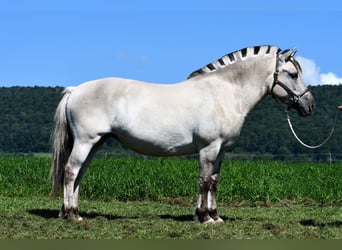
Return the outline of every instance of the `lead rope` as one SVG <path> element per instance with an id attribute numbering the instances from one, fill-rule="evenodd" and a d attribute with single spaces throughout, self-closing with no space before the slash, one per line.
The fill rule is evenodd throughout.
<path id="1" fill-rule="evenodd" d="M 310 145 L 305 144 L 297 135 L 294 130 L 288 112 L 286 112 L 287 116 L 287 120 L 292 133 L 299 143 L 306 147 L 310 149 L 315 149 L 321 147 L 329 140 L 333 133 L 335 129 L 338 115 L 339 110 L 337 110 L 335 114 L 335 118 L 334 119 L 332 128 L 327 138 L 320 144 L 312 146 Z"/>

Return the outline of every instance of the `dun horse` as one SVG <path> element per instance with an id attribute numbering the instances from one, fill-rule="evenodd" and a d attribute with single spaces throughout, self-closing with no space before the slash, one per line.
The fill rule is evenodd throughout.
<path id="1" fill-rule="evenodd" d="M 173 156 L 199 153 L 199 195 L 195 213 L 200 223 L 223 222 L 217 211 L 216 196 L 221 164 L 226 150 L 237 140 L 247 114 L 266 96 L 270 95 L 286 107 L 296 109 L 301 116 L 308 116 L 313 112 L 315 105 L 314 98 L 303 82 L 301 67 L 294 57 L 295 50 L 282 51 L 276 46 L 256 46 L 243 49 L 230 53 L 192 73 L 185 81 L 174 84 L 152 84 L 129 79 L 113 78 L 100 79 L 84 83 L 76 87 L 67 87 L 56 111 L 53 148 L 53 162 L 51 171 L 54 194 L 64 187 L 64 198 L 59 217 L 82 219 L 78 212 L 78 196 L 80 182 L 95 152 L 108 137 L 113 137 L 134 151 L 151 156 Z"/>

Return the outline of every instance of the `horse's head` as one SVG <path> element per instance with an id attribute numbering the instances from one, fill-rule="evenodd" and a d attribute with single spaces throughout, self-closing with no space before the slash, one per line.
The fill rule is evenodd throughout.
<path id="1" fill-rule="evenodd" d="M 301 116 L 307 116 L 312 114 L 314 110 L 315 106 L 315 101 L 313 96 L 304 83 L 302 76 L 302 71 L 299 63 L 295 60 L 294 55 L 296 52 L 295 48 L 294 50 L 287 50 L 277 54 L 277 58 L 276 69 L 274 75 L 273 84 L 271 89 L 271 93 L 274 98 L 278 100 L 282 103 L 287 106 L 288 109 L 295 108 Z"/>

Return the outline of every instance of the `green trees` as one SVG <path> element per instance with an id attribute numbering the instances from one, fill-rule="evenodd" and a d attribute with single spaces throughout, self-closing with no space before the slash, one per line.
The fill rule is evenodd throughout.
<path id="1" fill-rule="evenodd" d="M 62 95 L 63 87 L 13 87 L 9 88 L 0 88 L 0 153 L 18 153 L 49 152 L 51 143 L 50 136 L 53 126 L 53 118 L 56 107 Z M 238 141 L 231 149 L 232 153 L 270 154 L 278 156 L 292 154 L 342 154 L 342 128 L 341 124 L 342 112 L 339 116 L 335 132 L 329 141 L 324 147 L 314 150 L 306 149 L 297 142 L 289 130 L 286 119 L 286 115 L 281 106 L 270 97 L 266 97 L 247 118 Z M 290 112 L 294 128 L 302 140 L 309 144 L 318 144 L 323 141 L 330 131 L 337 106 L 342 104 L 342 86 L 316 86 L 311 88 L 316 100 L 317 107 L 312 117 L 300 118 L 296 113 Z M 104 147 L 105 151 L 123 152 L 125 148 L 111 140 Z"/>
<path id="2" fill-rule="evenodd" d="M 53 119 L 54 111 L 61 95 L 62 88 L 26 87 L 13 87 L 9 88 L 0 88 L 0 152 L 7 153 L 13 153 L 48 152 L 50 147 L 50 136 L 53 124 Z"/>

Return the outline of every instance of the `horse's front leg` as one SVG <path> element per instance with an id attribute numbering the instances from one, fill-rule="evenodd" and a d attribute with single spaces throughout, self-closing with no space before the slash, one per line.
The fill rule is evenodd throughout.
<path id="1" fill-rule="evenodd" d="M 224 222 L 219 216 L 217 211 L 216 196 L 220 169 L 225 150 L 214 150 L 219 148 L 214 145 L 200 152 L 200 163 L 199 186 L 199 196 L 197 205 L 195 213 L 198 220 L 202 223 L 213 223 Z"/>
<path id="2" fill-rule="evenodd" d="M 217 186 L 219 174 L 215 174 L 208 177 L 200 177 L 199 180 L 200 191 L 197 206 L 195 213 L 196 216 L 199 222 L 204 224 L 209 223 L 216 223 L 223 222 L 223 221 L 218 214 L 216 200 Z"/>
<path id="3" fill-rule="evenodd" d="M 219 217 L 217 210 L 216 198 L 218 183 L 219 180 L 220 170 L 222 163 L 226 150 L 222 148 L 216 159 L 214 164 L 214 168 L 210 179 L 209 198 L 208 202 L 210 203 L 208 205 L 209 209 L 209 213 L 211 217 L 215 222 L 215 223 L 222 222 L 224 221 Z"/>
<path id="4" fill-rule="evenodd" d="M 211 217 L 209 208 L 212 206 L 212 189 L 213 187 L 212 176 L 214 172 L 215 163 L 220 149 L 220 144 L 214 142 L 201 150 L 199 155 L 200 157 L 199 180 L 199 193 L 198 202 L 196 208 L 195 215 L 200 223 L 214 223 L 215 220 Z M 215 194 L 214 197 L 215 200 Z"/>
<path id="5" fill-rule="evenodd" d="M 210 185 L 208 195 L 208 205 L 209 213 L 210 217 L 214 220 L 214 224 L 215 223 L 223 222 L 223 221 L 218 214 L 217 209 L 216 198 L 218 181 L 219 179 L 219 173 L 216 173 L 212 175 L 210 179 Z"/>
<path id="6" fill-rule="evenodd" d="M 203 224 L 215 222 L 214 221 L 211 217 L 209 211 L 208 202 L 208 198 L 210 183 L 210 176 L 203 175 L 202 176 L 200 172 L 199 183 L 199 196 L 197 205 L 195 213 L 195 215 L 200 223 L 205 223 Z"/>

